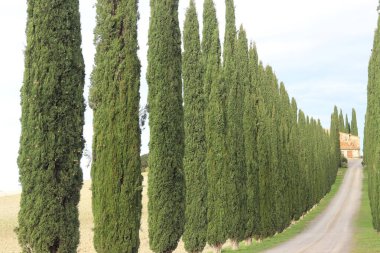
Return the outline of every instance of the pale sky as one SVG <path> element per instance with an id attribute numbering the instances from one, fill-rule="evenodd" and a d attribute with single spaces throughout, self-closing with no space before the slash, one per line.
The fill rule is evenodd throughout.
<path id="1" fill-rule="evenodd" d="M 373 0 L 264 0 L 235 0 L 237 28 L 243 23 L 249 39 L 256 42 L 260 60 L 273 67 L 279 80 L 284 82 L 290 96 L 295 97 L 299 107 L 308 115 L 321 119 L 323 126 L 328 128 L 331 113 L 335 104 L 351 117 L 351 107 L 357 108 L 359 135 L 363 137 L 364 120 L 366 104 L 367 70 L 378 15 L 376 9 L 379 1 Z M 19 92 L 22 84 L 24 63 L 23 52 L 25 48 L 26 0 L 3 1 L 0 4 L 0 30 L 3 36 L 0 40 L 0 120 L 0 152 L 1 156 L 0 177 L 0 192 L 19 191 L 17 159 L 19 145 L 21 108 Z M 93 44 L 93 30 L 95 26 L 95 0 L 80 0 L 80 6 L 82 26 L 82 46 L 86 67 L 86 99 L 88 94 L 89 78 L 92 69 L 95 50 Z M 139 42 L 140 46 L 139 56 L 142 64 L 141 87 L 141 105 L 146 105 L 147 89 L 145 78 L 146 71 L 147 37 L 149 22 L 149 0 L 140 0 Z M 84 133 L 88 148 L 91 149 L 92 124 L 92 113 L 87 107 Z M 221 32 L 221 41 L 223 41 L 225 8 L 223 0 L 215 0 Z M 179 13 L 180 25 L 182 30 L 184 17 L 189 0 L 180 0 Z M 142 153 L 147 153 L 149 135 L 146 129 L 142 137 Z M 201 22 L 203 0 L 196 0 L 198 15 Z M 89 168 L 82 162 L 85 179 L 89 179 Z"/>

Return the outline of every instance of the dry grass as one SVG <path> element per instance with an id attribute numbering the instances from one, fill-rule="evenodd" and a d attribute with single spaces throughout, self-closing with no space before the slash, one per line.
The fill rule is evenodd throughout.
<path id="1" fill-rule="evenodd" d="M 19 253 L 20 249 L 18 245 L 17 238 L 13 230 L 17 224 L 17 215 L 19 208 L 20 195 L 14 195 L 10 196 L 4 196 L 0 197 L 0 253 Z"/>
<path id="2" fill-rule="evenodd" d="M 17 216 L 19 208 L 20 195 L 13 195 L 9 196 L 0 196 L 0 253 L 19 253 L 20 251 L 18 244 L 17 238 L 13 230 L 17 225 Z M 78 253 L 95 253 L 92 240 L 93 236 L 93 220 L 91 202 L 91 182 L 86 181 L 82 187 L 81 196 L 81 200 L 79 204 L 80 222 L 80 232 L 81 240 L 78 249 Z M 144 178 L 143 187 L 143 205 L 140 235 L 140 247 L 139 252 L 144 253 L 152 253 L 149 248 L 148 231 L 148 226 L 147 205 L 148 201 L 147 192 L 147 174 L 143 173 Z M 178 248 L 173 253 L 185 253 L 183 242 L 180 242 Z M 208 246 L 204 252 L 208 252 L 211 250 Z"/>

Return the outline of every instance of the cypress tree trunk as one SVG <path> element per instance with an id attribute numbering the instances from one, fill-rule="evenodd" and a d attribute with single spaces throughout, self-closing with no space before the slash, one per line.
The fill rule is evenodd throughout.
<path id="1" fill-rule="evenodd" d="M 356 136 L 358 136 L 358 130 L 357 123 L 356 112 L 354 108 L 352 110 L 351 126 L 351 133 Z"/>
<path id="2" fill-rule="evenodd" d="M 18 239 L 23 252 L 54 252 L 76 252 L 79 241 L 79 234 L 78 205 L 82 183 L 82 174 L 80 163 L 84 142 L 82 134 L 84 121 L 84 100 L 83 96 L 84 78 L 84 65 L 81 48 L 79 2 L 75 0 L 57 1 L 53 4 L 48 1 L 41 1 L 29 0 L 28 5 L 27 28 L 27 45 L 25 53 L 25 64 L 24 81 L 21 93 L 22 116 L 21 121 L 22 128 L 18 162 L 22 192 L 18 219 L 19 225 L 17 229 Z"/>
<path id="3" fill-rule="evenodd" d="M 208 222 L 207 231 L 207 240 L 208 244 L 214 247 L 216 252 L 220 252 L 222 246 L 225 242 L 227 238 L 225 230 L 225 221 L 227 217 L 225 211 L 227 203 L 226 202 L 225 190 L 223 186 L 224 172 L 226 164 L 225 127 L 225 114 L 223 102 L 224 97 L 223 88 L 221 81 L 221 68 L 220 63 L 221 51 L 220 47 L 218 23 L 216 16 L 216 12 L 213 0 L 205 0 L 204 4 L 203 23 L 204 21 L 203 29 L 202 56 L 204 67 L 204 87 L 206 95 L 209 94 L 206 100 L 206 109 L 205 113 L 206 117 L 206 141 L 207 153 L 206 157 L 207 177 L 207 185 L 208 189 L 207 196 L 207 218 Z"/>
<path id="4" fill-rule="evenodd" d="M 205 120 L 205 102 L 202 71 L 199 30 L 199 25 L 194 0 L 190 0 L 190 5 L 186 13 L 183 39 L 184 43 L 183 64 L 184 98 L 185 105 L 184 110 L 185 143 L 184 166 L 186 189 L 185 228 L 183 238 L 185 245 L 185 249 L 189 252 L 202 252 L 206 244 L 207 228 L 207 182 L 206 163 Z"/>
<path id="5" fill-rule="evenodd" d="M 147 78 L 149 90 L 148 99 L 150 114 L 149 124 L 150 128 L 149 179 L 148 195 L 149 199 L 148 207 L 149 217 L 149 232 L 150 248 L 156 253 L 172 252 L 177 246 L 179 240 L 183 233 L 184 223 L 184 178 L 183 173 L 184 133 L 182 99 L 181 62 L 181 38 L 178 19 L 178 0 L 165 0 L 161 1 L 150 0 L 151 12 L 148 43 L 148 61 Z"/>
<path id="6" fill-rule="evenodd" d="M 90 94 L 90 104 L 94 112 L 93 158 L 91 175 L 92 179 L 92 200 L 94 219 L 94 245 L 97 253 L 137 253 L 139 246 L 139 234 L 141 211 L 141 202 L 142 180 L 140 164 L 139 96 L 140 78 L 140 64 L 137 54 L 138 45 L 137 38 L 138 0 L 121 1 L 117 0 L 112 2 L 104 0 L 98 0 L 97 5 L 97 24 L 95 32 L 97 52 L 95 58 L 95 66 L 92 76 L 92 84 Z"/>

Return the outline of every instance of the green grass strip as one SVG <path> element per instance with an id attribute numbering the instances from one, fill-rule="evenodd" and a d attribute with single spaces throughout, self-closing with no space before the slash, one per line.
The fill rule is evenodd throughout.
<path id="1" fill-rule="evenodd" d="M 356 229 L 354 235 L 354 240 L 355 244 L 352 253 L 380 253 L 380 233 L 377 233 L 374 229 L 372 225 L 372 219 L 369 201 L 368 192 L 368 174 L 366 169 L 364 169 L 364 175 L 363 182 L 362 195 L 361 206 L 355 223 Z"/>
<path id="2" fill-rule="evenodd" d="M 301 219 L 295 224 L 290 226 L 286 230 L 281 233 L 269 238 L 265 239 L 261 243 L 254 242 L 249 246 L 243 245 L 245 244 L 241 242 L 239 250 L 232 250 L 228 248 L 222 250 L 222 252 L 229 253 L 245 253 L 260 252 L 267 249 L 272 248 L 278 245 L 287 241 L 303 231 L 318 215 L 324 211 L 339 189 L 344 177 L 345 173 L 347 169 L 342 168 L 339 169 L 335 183 L 332 185 L 331 190 L 319 203 L 319 204 L 310 211 Z"/>

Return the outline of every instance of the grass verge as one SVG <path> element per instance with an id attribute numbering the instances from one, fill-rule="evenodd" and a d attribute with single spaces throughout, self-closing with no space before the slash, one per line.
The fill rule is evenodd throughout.
<path id="1" fill-rule="evenodd" d="M 364 173 L 362 193 L 362 197 L 360 209 L 355 223 L 356 228 L 354 236 L 354 248 L 352 253 L 380 253 L 380 233 L 378 233 L 373 229 L 371 213 L 368 194 L 368 174 L 366 169 L 364 169 Z"/>
<path id="2" fill-rule="evenodd" d="M 335 183 L 332 185 L 331 190 L 319 203 L 315 208 L 314 208 L 295 224 L 290 226 L 286 230 L 281 233 L 269 238 L 265 239 L 259 243 L 255 242 L 249 246 L 244 245 L 244 243 L 241 243 L 239 250 L 232 251 L 228 247 L 221 252 L 230 253 L 245 253 L 260 252 L 267 249 L 274 247 L 292 238 L 303 231 L 310 223 L 313 220 L 326 208 L 339 189 L 344 177 L 345 173 L 347 169 L 343 168 L 339 169 Z"/>

